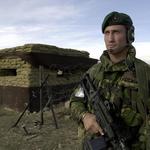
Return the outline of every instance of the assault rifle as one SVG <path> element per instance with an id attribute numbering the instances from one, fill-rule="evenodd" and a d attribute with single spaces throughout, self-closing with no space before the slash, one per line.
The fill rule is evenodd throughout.
<path id="1" fill-rule="evenodd" d="M 81 85 L 84 91 L 85 97 L 89 102 L 91 102 L 93 107 L 95 116 L 98 123 L 104 131 L 104 136 L 100 136 L 96 138 L 89 140 L 85 140 L 84 145 L 84 150 L 106 150 L 109 144 L 113 149 L 114 150 L 129 150 L 129 149 L 126 145 L 126 139 L 122 133 L 121 129 L 119 129 L 117 122 L 115 122 L 111 113 L 109 110 L 108 106 L 108 102 L 104 100 L 100 94 L 100 89 L 96 90 L 89 76 L 89 74 L 85 74 L 81 82 Z"/>

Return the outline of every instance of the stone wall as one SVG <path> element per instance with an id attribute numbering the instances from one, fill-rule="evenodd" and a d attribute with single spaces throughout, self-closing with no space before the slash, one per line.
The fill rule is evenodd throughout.
<path id="1" fill-rule="evenodd" d="M 0 59 L 0 105 L 4 105 L 5 106 L 16 110 L 19 111 L 23 110 L 25 106 L 25 103 L 28 103 L 31 96 L 32 91 L 33 91 L 37 92 L 40 85 L 40 71 L 39 67 L 32 66 L 30 63 L 20 58 L 14 58 L 8 57 L 10 58 L 6 58 Z M 57 100 L 58 101 L 64 99 L 62 96 L 66 96 L 64 97 L 67 98 L 66 93 L 70 94 L 74 85 L 74 84 L 78 82 L 80 77 L 83 72 L 83 71 L 76 70 L 75 72 L 63 72 L 63 74 L 62 75 L 58 75 L 58 70 L 56 69 L 51 69 L 43 68 L 42 74 L 43 78 L 42 82 L 43 81 L 44 81 L 47 75 L 49 75 L 48 82 L 48 86 L 50 87 L 54 87 L 53 91 L 53 95 Z M 39 98 L 38 93 L 36 93 L 37 97 L 36 103 L 32 103 L 32 105 L 30 108 L 31 111 L 35 110 L 39 110 Z M 65 86 L 68 85 L 69 87 Z"/>
<path id="2" fill-rule="evenodd" d="M 89 53 L 82 51 L 76 51 L 71 49 L 67 49 L 59 48 L 54 46 L 38 44 L 25 44 L 27 45 L 6 49 L 0 50 L 0 105 L 4 105 L 7 107 L 20 111 L 24 109 L 26 103 L 31 103 L 30 111 L 39 110 L 39 90 L 41 82 L 43 82 L 49 74 L 47 89 L 51 90 L 52 95 L 55 102 L 63 100 L 68 98 L 76 85 L 79 81 L 82 74 L 92 65 L 97 61 L 89 58 Z M 36 100 L 34 101 L 31 100 L 34 91 L 36 94 Z M 42 66 L 42 71 L 40 70 L 40 66 Z M 42 75 L 42 81 L 40 76 Z"/>
<path id="3" fill-rule="evenodd" d="M 3 58 L 5 59 L 0 59 L 0 86 L 11 86 L 28 87 L 30 84 L 29 77 L 31 73 L 32 67 L 30 63 L 26 62 L 20 58 Z M 12 75 L 3 74 L 2 70 L 4 70 L 5 69 L 7 73 L 8 71 L 8 74 L 9 74 L 10 71 L 11 73 L 11 69 L 15 69 L 13 70 L 16 71 L 16 75 Z"/>
<path id="4" fill-rule="evenodd" d="M 4 59 L 0 59 L 0 82 L 0 86 L 7 86 L 30 87 L 38 87 L 39 85 L 39 79 L 40 73 L 39 68 L 36 68 L 26 61 L 25 61 L 20 58 L 6 58 Z M 73 73 L 65 73 L 61 76 L 57 76 L 58 70 L 52 70 L 44 68 L 43 71 L 43 80 L 49 73 L 49 77 L 48 79 L 49 85 L 55 86 L 56 85 L 70 84 L 73 82 L 77 82 L 82 73 L 82 71 L 79 71 L 79 70 Z M 1 70 L 3 70 L 5 69 L 7 73 L 8 70 L 8 73 L 12 71 L 13 68 L 15 72 L 16 70 L 16 75 L 10 75 L 4 74 Z"/>

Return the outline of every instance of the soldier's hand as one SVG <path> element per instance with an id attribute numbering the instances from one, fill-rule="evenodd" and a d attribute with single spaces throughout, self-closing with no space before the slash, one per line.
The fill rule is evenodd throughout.
<path id="1" fill-rule="evenodd" d="M 102 128 L 100 127 L 96 120 L 96 119 L 95 115 L 90 113 L 86 113 L 83 119 L 82 120 L 83 123 L 86 130 L 87 131 L 91 133 L 95 133 L 96 134 L 101 133 L 99 134 L 104 135 Z"/>

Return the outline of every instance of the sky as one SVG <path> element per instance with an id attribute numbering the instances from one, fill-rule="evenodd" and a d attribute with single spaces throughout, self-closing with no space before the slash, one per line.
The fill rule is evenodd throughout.
<path id="1" fill-rule="evenodd" d="M 105 16 L 112 11 L 117 11 L 121 12 L 126 13 L 132 18 L 135 29 L 135 41 L 133 44 L 136 49 L 136 56 L 139 58 L 150 62 L 150 6 L 150 0 L 85 0 L 6 0 L 4 1 L 0 0 L 0 49 L 12 47 L 19 46 L 30 43 L 36 43 L 52 45 L 63 48 L 68 48 L 86 51 L 90 52 L 90 57 L 93 58 L 99 59 L 100 56 L 105 48 L 103 37 L 101 30 L 101 25 Z"/>

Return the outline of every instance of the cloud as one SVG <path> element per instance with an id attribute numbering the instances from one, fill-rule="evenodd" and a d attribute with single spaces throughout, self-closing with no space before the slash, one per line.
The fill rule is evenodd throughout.
<path id="1" fill-rule="evenodd" d="M 93 0 L 83 1 L 75 0 L 68 1 L 64 0 L 28 0 L 6 0 L 4 1 L 0 1 L 0 48 L 4 48 L 16 46 L 21 45 L 28 43 L 37 43 L 53 45 L 66 48 L 71 48 L 81 50 L 85 50 L 89 52 L 91 57 L 98 59 L 105 47 L 103 43 L 103 37 L 101 34 L 100 25 L 105 13 L 109 13 L 110 9 L 105 7 L 108 4 L 113 6 L 111 9 L 115 9 L 116 5 L 112 5 L 113 1 L 111 2 L 103 0 L 101 3 L 97 0 L 93 1 Z M 137 56 L 147 58 L 147 60 L 149 56 L 147 52 L 150 48 L 149 46 L 149 42 L 141 43 L 138 42 L 134 44 L 137 48 Z M 137 34 L 140 38 L 146 41 L 143 37 Z M 145 38 L 147 34 L 143 34 Z M 119 11 L 121 8 L 119 6 Z M 141 32 L 144 33 L 144 31 Z"/>
<path id="2" fill-rule="evenodd" d="M 69 40 L 75 40 L 72 42 L 76 42 L 76 40 L 81 38 L 81 37 L 85 38 L 84 37 L 86 31 L 81 32 L 81 30 L 85 30 L 79 22 L 79 18 L 83 16 L 86 13 L 82 13 L 88 8 L 86 7 L 81 9 L 82 6 L 79 5 L 84 2 L 78 3 L 73 3 L 68 1 L 62 0 L 51 1 L 47 0 L 34 0 L 30 1 L 24 0 L 20 1 L 20 0 L 6 0 L 0 2 L 0 35 L 1 33 L 0 40 L 0 48 L 6 47 L 10 47 L 19 44 L 29 43 L 32 42 L 37 43 L 35 42 L 63 45 L 60 43 L 69 43 Z"/>
<path id="3" fill-rule="evenodd" d="M 70 3 L 62 3 L 61 1 L 58 3 L 54 3 L 50 1 L 46 0 L 40 1 L 42 0 L 31 0 L 33 1 L 21 0 L 23 1 L 14 0 L 13 3 L 10 1 L 6 0 L 6 2 L 0 2 L 1 5 L 0 14 L 1 25 L 7 25 L 5 24 L 15 25 L 19 24 L 23 25 L 34 24 L 46 24 L 44 23 L 53 24 L 66 20 L 68 22 L 73 19 L 73 17 L 77 18 L 83 13 L 80 13 L 80 9 L 74 5 Z M 3 19 L 3 23 L 2 21 Z"/>
<path id="4" fill-rule="evenodd" d="M 136 49 L 136 55 L 137 57 L 146 61 L 150 61 L 150 42 L 136 42 L 138 43 L 134 43 L 134 45 Z"/>

